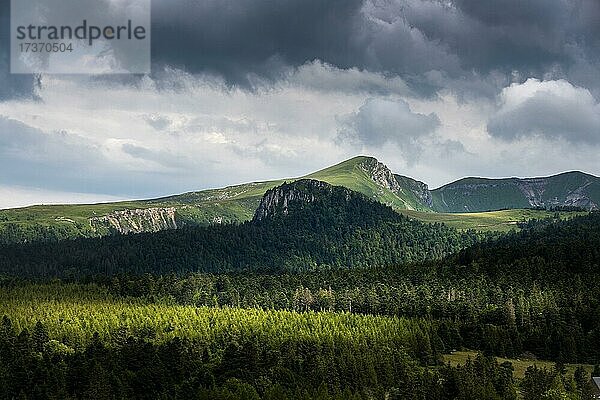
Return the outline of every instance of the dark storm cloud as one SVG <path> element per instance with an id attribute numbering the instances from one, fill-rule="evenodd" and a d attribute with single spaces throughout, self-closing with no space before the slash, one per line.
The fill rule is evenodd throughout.
<path id="1" fill-rule="evenodd" d="M 0 0 L 0 101 L 16 98 L 30 98 L 34 97 L 34 90 L 39 80 L 33 75 L 10 75 L 10 0 Z"/>
<path id="2" fill-rule="evenodd" d="M 439 2 L 407 1 L 403 11 L 410 24 L 421 31 L 430 40 L 437 42 L 459 57 L 461 66 L 466 69 L 475 69 L 482 73 L 496 69 L 528 69 L 563 60 L 562 47 L 565 43 L 565 23 L 568 19 L 565 15 L 569 11 L 562 1 L 544 0 L 519 1 L 515 0 L 456 0 L 452 7 Z"/>
<path id="3" fill-rule="evenodd" d="M 308 60 L 333 58 L 340 65 L 353 66 L 353 53 L 348 51 L 355 26 L 360 16 L 361 0 L 204 0 L 200 1 L 180 0 L 158 0 L 153 2 L 153 38 L 152 49 L 154 62 L 184 67 L 191 72 L 206 71 L 219 73 L 234 81 L 246 80 L 248 74 L 277 75 L 285 66 L 302 64 Z"/>
<path id="4" fill-rule="evenodd" d="M 286 68 L 299 66 L 317 59 L 340 68 L 356 67 L 370 71 L 397 74 L 424 93 L 431 94 L 442 88 L 489 96 L 512 80 L 532 76 L 567 79 L 599 91 L 600 8 L 598 0 L 492 0 L 419 1 L 415 0 L 285 0 L 281 1 L 263 0 L 155 0 L 153 12 L 153 53 L 155 62 L 183 67 L 191 72 L 213 72 L 223 75 L 231 83 L 249 84 L 249 74 L 278 80 Z"/>
<path id="5" fill-rule="evenodd" d="M 318 61 L 333 67 L 399 76 L 421 95 L 433 95 L 442 88 L 460 94 L 493 97 L 499 90 L 514 81 L 523 81 L 527 78 L 564 79 L 591 90 L 596 97 L 600 96 L 600 0 L 588 0 L 345 0 L 152 0 L 152 51 L 155 75 L 158 79 L 165 66 L 180 68 L 192 73 L 209 73 L 224 77 L 227 83 L 249 87 L 290 78 L 290 70 Z M 34 81 L 31 76 L 6 78 L 7 24 L 2 23 L 0 54 L 0 99 L 20 93 L 31 93 Z M 8 0 L 0 0 L 2 15 L 6 14 Z"/>

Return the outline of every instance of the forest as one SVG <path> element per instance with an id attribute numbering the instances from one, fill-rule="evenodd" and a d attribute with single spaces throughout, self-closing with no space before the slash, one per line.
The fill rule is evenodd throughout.
<path id="1" fill-rule="evenodd" d="M 592 213 L 567 220 L 553 219 L 524 223 L 508 234 L 484 234 L 414 221 L 347 189 L 314 186 L 304 183 L 283 186 L 281 193 L 288 202 L 272 196 L 252 221 L 239 225 L 199 227 L 148 234 L 2 246 L 0 253 L 0 382 L 0 398 L 49 399 L 457 399 L 588 399 L 592 389 L 589 371 L 581 367 L 568 375 L 564 364 L 600 365 L 600 268 L 600 213 Z M 546 359 L 556 363 L 553 369 L 531 367 L 517 380 L 510 362 L 498 362 L 496 357 Z M 443 362 L 442 355 L 457 349 L 475 349 L 481 354 L 458 367 Z"/>

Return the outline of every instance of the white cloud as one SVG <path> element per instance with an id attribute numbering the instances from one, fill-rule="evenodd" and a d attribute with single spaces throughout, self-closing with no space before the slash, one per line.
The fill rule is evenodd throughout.
<path id="1" fill-rule="evenodd" d="M 568 142 L 594 144 L 600 143 L 600 106 L 588 89 L 574 86 L 565 80 L 554 80 L 542 81 L 535 79 L 529 79 L 521 84 L 513 84 L 502 91 L 500 98 L 500 109 L 490 120 L 488 124 L 488 130 L 491 135 L 502 139 L 511 140 L 528 137 L 537 137 L 549 139 L 563 139 Z"/>

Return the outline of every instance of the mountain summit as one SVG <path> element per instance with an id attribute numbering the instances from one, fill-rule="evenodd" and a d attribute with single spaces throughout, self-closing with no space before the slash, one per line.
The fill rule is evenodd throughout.
<path id="1" fill-rule="evenodd" d="M 324 181 L 333 185 L 343 186 L 355 191 L 362 193 L 368 197 L 400 210 L 432 211 L 427 199 L 429 191 L 427 185 L 411 178 L 395 174 L 384 164 L 372 157 L 364 156 L 359 156 L 306 176 L 306 178 Z"/>

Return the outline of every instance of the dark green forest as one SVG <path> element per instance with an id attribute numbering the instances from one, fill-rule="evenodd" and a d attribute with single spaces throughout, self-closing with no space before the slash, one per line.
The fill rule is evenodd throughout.
<path id="1" fill-rule="evenodd" d="M 31 277 L 108 276 L 120 273 L 152 273 L 221 272 L 242 271 L 293 272 L 329 268 L 368 268 L 401 264 L 442 258 L 476 242 L 481 234 L 470 231 L 460 232 L 441 224 L 424 224 L 394 212 L 391 208 L 342 187 L 327 186 L 322 188 L 307 180 L 283 185 L 284 195 L 291 196 L 298 192 L 315 197 L 315 202 L 290 201 L 288 215 L 274 208 L 266 218 L 252 220 L 240 225 L 198 227 L 147 234 L 116 236 L 101 238 L 68 240 L 55 243 L 43 242 L 3 246 L 0 256 L 0 273 Z"/>
<path id="2" fill-rule="evenodd" d="M 81 399 L 165 398 L 210 399 L 589 399 L 590 373 L 580 368 L 570 376 L 562 366 L 566 363 L 600 364 L 600 214 L 595 213 L 567 220 L 530 221 L 509 234 L 484 234 L 415 221 L 347 189 L 302 181 L 269 190 L 253 220 L 240 225 L 201 227 L 147 234 L 3 246 L 0 250 L 0 315 L 5 315 L 0 332 L 0 398 Z M 531 368 L 517 381 L 511 363 L 498 363 L 494 357 L 518 358 L 524 356 L 556 361 L 556 369 Z M 460 367 L 443 363 L 441 355 L 462 348 L 478 350 L 481 354 Z"/>

